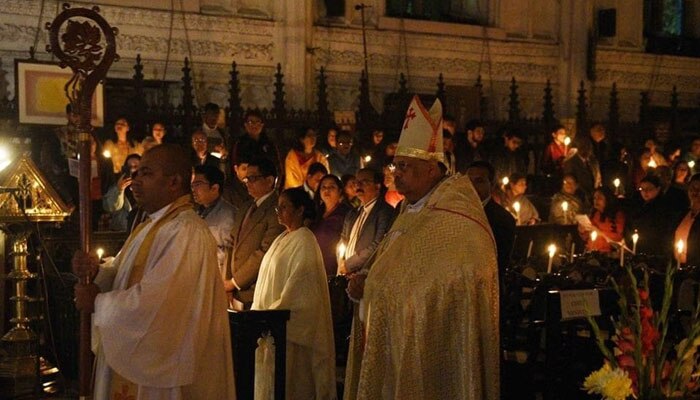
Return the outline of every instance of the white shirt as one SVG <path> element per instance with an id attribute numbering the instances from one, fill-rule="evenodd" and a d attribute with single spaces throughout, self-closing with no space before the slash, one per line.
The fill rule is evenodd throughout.
<path id="1" fill-rule="evenodd" d="M 364 205 L 363 204 L 359 215 L 352 227 L 348 240 L 348 244 L 345 255 L 346 259 L 354 255 L 355 253 L 355 247 L 363 226 L 370 212 L 371 212 L 377 201 L 377 198 L 375 198 Z"/>

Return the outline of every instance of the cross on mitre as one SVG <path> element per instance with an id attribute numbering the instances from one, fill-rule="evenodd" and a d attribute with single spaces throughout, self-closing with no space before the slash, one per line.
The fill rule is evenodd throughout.
<path id="1" fill-rule="evenodd" d="M 442 128 L 442 106 L 440 100 L 436 99 L 430 110 L 426 109 L 416 94 L 413 98 L 408 108 L 397 148 L 396 155 L 417 158 L 425 160 L 436 160 L 444 163 Z"/>

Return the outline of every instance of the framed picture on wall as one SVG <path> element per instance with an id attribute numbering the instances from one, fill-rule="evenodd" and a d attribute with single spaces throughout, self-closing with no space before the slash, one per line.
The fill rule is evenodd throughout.
<path id="1" fill-rule="evenodd" d="M 68 102 L 64 88 L 65 84 L 72 78 L 72 72 L 70 68 L 61 68 L 58 64 L 29 60 L 15 60 L 15 77 L 17 106 L 19 117 L 19 122 L 25 124 L 63 125 L 67 123 L 65 110 Z M 92 126 L 101 127 L 104 123 L 104 103 L 103 84 L 98 84 L 92 99 Z"/>

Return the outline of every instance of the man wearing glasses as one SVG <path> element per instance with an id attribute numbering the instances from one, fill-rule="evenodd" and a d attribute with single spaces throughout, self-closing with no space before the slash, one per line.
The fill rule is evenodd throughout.
<path id="1" fill-rule="evenodd" d="M 277 148 L 268 138 L 264 130 L 265 123 L 262 114 L 256 110 L 251 110 L 246 113 L 244 117 L 244 126 L 245 133 L 234 145 L 232 151 L 232 164 L 236 166 L 240 165 L 243 158 L 251 159 L 256 158 L 265 158 L 273 162 L 275 168 L 279 171 L 281 165 Z"/>
<path id="2" fill-rule="evenodd" d="M 226 277 L 224 265 L 227 250 L 231 247 L 231 237 L 230 233 L 233 228 L 234 219 L 236 212 L 236 208 L 222 197 L 222 190 L 225 178 L 223 173 L 216 167 L 204 165 L 195 166 L 191 187 L 193 199 L 197 206 L 196 209 L 198 215 L 204 219 L 216 241 L 217 245 L 217 258 L 218 264 L 222 277 Z"/>
<path id="3" fill-rule="evenodd" d="M 228 252 L 225 263 L 226 267 L 226 274 L 224 284 L 226 292 L 230 294 L 231 308 L 239 310 L 249 309 L 252 303 L 255 286 L 262 259 L 273 241 L 285 228 L 279 224 L 275 210 L 278 199 L 275 189 L 277 175 L 275 165 L 267 158 L 258 158 L 250 161 L 247 166 L 246 175 L 243 181 L 252 199 L 244 204 L 236 215 L 231 233 L 232 247 Z"/>

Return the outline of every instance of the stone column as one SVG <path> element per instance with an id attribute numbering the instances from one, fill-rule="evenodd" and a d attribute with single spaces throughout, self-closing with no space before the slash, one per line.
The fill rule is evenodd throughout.
<path id="1" fill-rule="evenodd" d="M 313 63 L 312 54 L 306 50 L 312 47 L 312 35 L 314 12 L 313 2 L 302 1 L 298 2 L 281 1 L 276 4 L 275 17 L 276 23 L 274 61 L 282 63 L 282 70 L 284 75 L 286 108 L 313 108 Z"/>
<path id="2" fill-rule="evenodd" d="M 586 72 L 589 61 L 588 53 L 589 37 L 593 29 L 593 5 L 591 0 L 561 0 L 560 27 L 560 44 L 559 93 L 556 97 L 558 102 L 559 118 L 574 117 L 576 112 L 576 101 L 578 85 L 581 80 L 588 82 Z"/>

